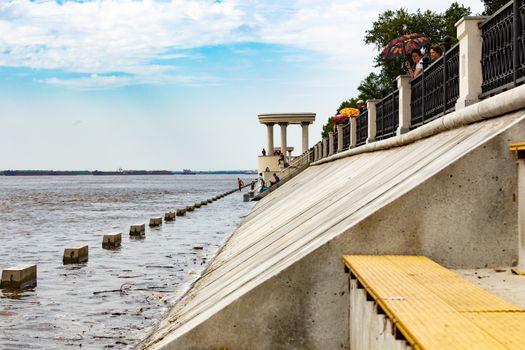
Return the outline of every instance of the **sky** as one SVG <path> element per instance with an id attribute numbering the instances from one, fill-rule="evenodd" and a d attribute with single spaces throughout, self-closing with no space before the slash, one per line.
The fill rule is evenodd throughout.
<path id="1" fill-rule="evenodd" d="M 310 145 L 319 141 L 322 125 L 336 110 L 341 102 L 356 95 L 359 82 L 372 71 L 376 47 L 364 45 L 363 36 L 382 11 L 404 7 L 412 12 L 419 8 L 443 12 L 453 1 L 379 0 L 298 0 L 292 1 L 252 0 L 0 0 L 0 169 L 105 170 L 125 169 L 176 170 L 187 168 L 198 170 L 257 169 L 257 155 L 266 144 L 266 127 L 258 123 L 257 114 L 291 112 L 315 112 L 317 121 L 310 127 Z M 301 152 L 301 127 L 288 126 L 288 144 Z M 471 8 L 473 14 L 482 13 L 483 7 L 480 0 L 464 0 L 462 4 Z M 279 130 L 276 125 L 274 145 L 279 146 Z"/>

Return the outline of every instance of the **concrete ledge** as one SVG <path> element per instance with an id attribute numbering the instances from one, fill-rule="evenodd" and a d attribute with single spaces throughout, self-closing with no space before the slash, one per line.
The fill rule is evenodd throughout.
<path id="1" fill-rule="evenodd" d="M 9 289 L 20 290 L 28 288 L 32 288 L 36 287 L 37 283 L 37 267 L 36 263 L 31 265 L 22 265 L 11 268 L 6 269 L 2 271 L 2 276 L 0 282 L 0 289 Z"/>
<path id="2" fill-rule="evenodd" d="M 520 110 L 525 108 L 525 84 L 481 101 L 458 111 L 453 112 L 446 115 L 407 133 L 379 141 L 354 148 L 320 160 L 310 164 L 316 166 L 329 162 L 359 154 L 384 150 L 409 144 L 428 137 L 435 135 L 444 131 L 454 129 L 484 120 L 493 118 L 516 111 Z"/>

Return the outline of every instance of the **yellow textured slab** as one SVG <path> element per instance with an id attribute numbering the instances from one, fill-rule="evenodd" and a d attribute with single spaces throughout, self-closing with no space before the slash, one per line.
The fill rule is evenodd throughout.
<path id="1" fill-rule="evenodd" d="M 525 142 L 520 142 L 518 143 L 513 143 L 509 145 L 509 150 L 512 151 L 525 150 Z"/>
<path id="2" fill-rule="evenodd" d="M 501 343 L 504 344 L 507 349 L 512 349 L 521 350 L 525 349 L 525 312 L 488 312 L 486 313 L 466 313 L 465 316 Z"/>
<path id="3" fill-rule="evenodd" d="M 467 286 L 468 282 L 425 257 L 385 256 L 343 256 L 345 263 L 391 319 L 397 322 L 396 326 L 414 347 L 424 349 L 507 349 L 504 344 L 472 322 L 460 310 L 474 310 L 481 311 L 484 306 L 492 311 L 500 309 L 518 311 L 516 307 L 476 287 L 471 289 Z M 453 295 L 469 303 L 466 307 L 455 301 Z M 472 295 L 457 295 L 471 291 Z M 452 295 L 446 295 L 447 286 Z M 489 305 L 492 301 L 496 305 Z"/>

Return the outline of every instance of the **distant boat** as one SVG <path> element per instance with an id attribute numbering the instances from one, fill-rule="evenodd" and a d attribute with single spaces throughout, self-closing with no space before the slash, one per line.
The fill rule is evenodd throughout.
<path id="1" fill-rule="evenodd" d="M 196 175 L 196 172 L 193 171 L 189 169 L 183 169 L 183 172 L 180 174 L 185 175 Z"/>

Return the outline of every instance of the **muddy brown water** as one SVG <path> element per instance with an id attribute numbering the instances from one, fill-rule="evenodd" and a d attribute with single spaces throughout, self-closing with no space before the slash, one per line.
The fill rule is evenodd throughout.
<path id="1" fill-rule="evenodd" d="M 150 217 L 206 199 L 233 188 L 238 175 L 190 175 L 186 176 L 83 176 L 37 177 L 0 177 L 0 270 L 20 264 L 37 263 L 38 283 L 37 288 L 19 293 L 0 291 L 0 349 L 53 349 L 70 348 L 95 349 L 117 349 L 130 348 L 138 343 L 199 275 L 230 235 L 252 208 L 253 203 L 243 202 L 242 194 L 238 192 L 177 218 L 174 223 L 164 222 L 160 228 L 149 228 L 147 224 Z M 62 265 L 63 248 L 89 244 L 89 262 L 78 265 Z M 122 232 L 122 247 L 117 250 L 106 250 L 101 247 L 103 233 Z M 146 235 L 144 239 L 129 239 L 129 226 L 136 223 L 146 223 Z M 203 250 L 191 249 L 194 244 L 202 244 Z"/>

